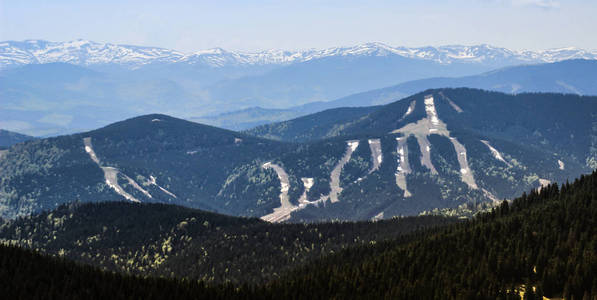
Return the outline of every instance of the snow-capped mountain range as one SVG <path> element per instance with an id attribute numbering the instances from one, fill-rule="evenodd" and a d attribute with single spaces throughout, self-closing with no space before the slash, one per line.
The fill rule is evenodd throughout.
<path id="1" fill-rule="evenodd" d="M 285 65 L 329 57 L 346 56 L 394 56 L 432 61 L 444 64 L 450 64 L 456 62 L 494 65 L 506 61 L 518 63 L 532 63 L 555 62 L 574 58 L 597 59 L 597 50 L 586 50 L 572 47 L 537 51 L 515 51 L 488 45 L 465 46 L 459 45 L 411 48 L 405 47 L 394 47 L 381 43 L 369 43 L 348 47 L 336 47 L 318 50 L 314 49 L 298 51 L 272 50 L 252 52 L 229 51 L 217 48 L 188 53 L 162 48 L 102 43 L 79 39 L 67 42 L 52 42 L 41 40 L 11 41 L 0 42 L 0 69 L 30 64 L 61 62 L 84 66 L 108 65 L 113 64 L 133 69 L 152 64 L 170 64 L 179 63 L 210 67 L 265 65 Z"/>

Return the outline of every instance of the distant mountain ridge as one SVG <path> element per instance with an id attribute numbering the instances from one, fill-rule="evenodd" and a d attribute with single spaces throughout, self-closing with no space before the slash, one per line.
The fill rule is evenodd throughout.
<path id="1" fill-rule="evenodd" d="M 379 42 L 367 43 L 346 47 L 335 47 L 324 49 L 292 50 L 279 50 L 273 49 L 255 52 L 229 51 L 220 48 L 216 48 L 187 53 L 164 48 L 103 43 L 79 39 L 65 42 L 53 42 L 42 40 L 8 41 L 0 42 L 0 69 L 28 64 L 63 62 L 86 66 L 116 64 L 132 69 L 151 64 L 166 64 L 179 63 L 217 68 L 220 67 L 250 65 L 284 65 L 337 56 L 386 56 L 393 55 L 432 61 L 444 64 L 456 62 L 474 63 L 490 65 L 504 65 L 504 62 L 515 63 L 529 63 L 552 62 L 576 58 L 597 59 L 597 50 L 587 50 L 571 47 L 536 51 L 528 50 L 511 50 L 484 44 L 471 46 L 453 45 L 434 47 L 394 47 Z"/>
<path id="2" fill-rule="evenodd" d="M 14 132 L 1 129 L 0 130 L 0 151 L 4 148 L 6 148 L 15 144 L 18 143 L 24 142 L 30 140 L 35 139 L 34 137 Z"/>
<path id="3" fill-rule="evenodd" d="M 334 107 L 385 104 L 431 87 L 425 87 L 393 94 L 359 104 L 360 100 L 341 103 L 348 99 L 333 103 L 329 101 L 406 82 L 431 78 L 450 78 L 474 75 L 505 67 L 574 58 L 596 59 L 596 52 L 574 49 L 564 49 L 529 52 L 517 52 L 485 45 L 475 46 L 449 46 L 416 48 L 394 47 L 379 43 L 371 43 L 348 47 L 338 47 L 320 50 L 290 51 L 272 50 L 250 53 L 212 49 L 188 54 L 169 49 L 100 43 L 82 40 L 61 43 L 35 40 L 20 42 L 0 42 L 0 119 L 5 129 L 36 136 L 47 136 L 91 130 L 126 118 L 158 112 L 231 129 L 239 130 L 270 122 L 280 121 Z M 273 112 L 259 109 L 241 111 L 239 116 L 223 115 L 211 120 L 202 117 L 257 107 L 278 110 Z M 562 88 L 583 90 L 582 84 L 558 77 Z M 551 92 L 551 89 L 539 88 L 540 92 Z M 482 86 L 470 86 L 486 89 L 493 88 Z"/>
<path id="4" fill-rule="evenodd" d="M 451 78 L 447 77 L 439 77 L 409 81 L 387 87 L 354 94 L 331 101 L 317 101 L 287 108 L 283 110 L 262 108 L 253 108 L 249 110 L 232 111 L 218 115 L 190 118 L 192 120 L 234 130 L 246 130 L 252 127 L 265 124 L 264 126 L 273 126 L 277 124 L 266 124 L 289 120 L 310 114 L 341 107 L 361 107 L 385 104 L 431 88 L 452 88 L 465 87 L 496 91 L 507 93 L 544 92 L 585 95 L 597 95 L 597 60 L 573 59 L 559 62 L 531 65 L 523 65 L 507 67 L 475 75 Z"/>

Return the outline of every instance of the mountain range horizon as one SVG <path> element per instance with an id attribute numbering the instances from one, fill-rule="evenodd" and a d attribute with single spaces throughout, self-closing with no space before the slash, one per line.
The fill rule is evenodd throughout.
<path id="1" fill-rule="evenodd" d="M 369 42 L 352 45 L 322 48 L 289 49 L 275 48 L 252 51 L 238 50 L 228 50 L 218 47 L 185 52 L 163 47 L 144 46 L 98 42 L 85 39 L 57 42 L 38 39 L 27 39 L 20 41 L 0 41 L 0 69 L 34 63 L 66 62 L 87 66 L 115 63 L 125 65 L 132 69 L 154 63 L 178 63 L 201 64 L 212 67 L 221 67 L 235 65 L 293 64 L 333 56 L 342 56 L 375 55 L 379 56 L 392 55 L 433 61 L 445 64 L 456 62 L 466 62 L 489 63 L 498 59 L 511 59 L 523 63 L 553 62 L 571 59 L 597 59 L 597 49 L 585 49 L 572 46 L 534 50 L 519 49 L 514 50 L 484 43 L 467 45 L 458 44 L 430 45 L 416 47 L 392 46 L 383 42 Z M 94 59 L 84 59 L 79 56 L 85 54 L 90 56 Z"/>
<path id="2" fill-rule="evenodd" d="M 2 299 L 128 299 L 232 300 L 403 299 L 597 300 L 597 38 L 597 1 L 580 0 L 274 1 L 146 1 L 0 0 L 0 294 Z"/>

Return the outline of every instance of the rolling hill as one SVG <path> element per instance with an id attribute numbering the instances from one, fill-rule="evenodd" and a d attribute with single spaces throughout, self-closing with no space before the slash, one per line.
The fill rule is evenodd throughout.
<path id="1" fill-rule="evenodd" d="M 254 218 L 242 218 L 226 216 L 178 206 L 162 204 L 140 204 L 121 202 L 104 202 L 98 204 L 94 203 L 65 205 L 51 211 L 16 220 L 0 226 L 0 240 L 7 244 L 36 249 L 41 252 L 96 266 L 104 270 L 121 272 L 143 276 L 186 278 L 210 283 L 261 284 L 277 278 L 286 271 L 320 257 L 349 247 L 395 239 L 414 231 L 458 222 L 455 218 L 447 218 L 435 216 L 401 218 L 376 222 L 295 224 L 273 224 Z"/>
<path id="2" fill-rule="evenodd" d="M 11 246 L 0 245 L 0 285 L 6 297 L 21 299 L 84 297 L 90 299 L 115 298 L 242 299 L 306 299 L 355 298 L 362 299 L 383 298 L 460 299 L 464 298 L 539 299 L 545 298 L 594 299 L 597 288 L 595 245 L 595 217 L 597 206 L 597 172 L 562 185 L 552 184 L 538 191 L 534 190 L 510 202 L 505 201 L 490 212 L 480 214 L 471 220 L 412 234 L 401 238 L 363 244 L 347 248 L 284 271 L 280 277 L 259 285 L 207 284 L 187 279 L 143 278 L 105 272 L 93 267 L 79 265 L 61 258 L 49 257 Z M 119 203 L 63 207 L 54 212 L 15 221 L 2 226 L 3 234 L 11 233 L 43 251 L 49 245 L 65 245 L 58 254 L 68 256 L 68 251 L 86 249 L 100 257 L 103 249 L 89 246 L 115 243 L 115 248 L 130 242 L 118 236 L 136 232 L 145 224 L 134 224 L 134 220 L 122 215 L 131 212 L 143 223 L 158 215 L 159 224 L 179 222 L 163 216 L 174 215 L 178 218 L 194 215 L 201 219 L 207 218 L 220 225 L 245 223 L 243 230 L 260 221 L 226 217 L 172 206 L 140 205 Z M 309 228 L 333 228 L 345 233 L 359 227 L 379 233 L 381 228 L 392 223 L 382 221 L 383 225 L 370 224 L 269 225 L 270 229 L 274 227 L 292 229 L 301 236 L 313 235 Z M 193 221 L 179 224 L 173 232 L 203 232 L 213 230 L 212 223 L 195 225 Z M 175 256 L 181 249 L 172 247 L 172 239 L 166 239 L 160 250 Z M 270 242 L 286 241 L 287 234 L 271 236 Z M 97 220 L 104 218 L 106 224 L 85 222 L 89 215 Z M 151 232 L 142 234 L 154 234 L 159 225 L 148 223 Z M 49 240 L 42 235 L 56 236 L 56 241 Z M 185 268 L 202 265 L 191 262 Z M 116 212 L 116 216 L 96 213 Z M 231 238 L 244 240 L 242 235 Z M 264 234 L 261 229 L 252 234 Z M 259 268 L 261 261 L 251 268 Z M 172 272 L 173 276 L 186 276 Z M 187 259 L 197 258 L 187 254 Z M 68 245 L 76 239 L 76 245 Z"/>
<path id="3" fill-rule="evenodd" d="M 336 220 L 365 220 L 417 214 L 437 208 L 475 207 L 479 204 L 513 198 L 524 191 L 556 181 L 563 181 L 594 169 L 597 159 L 596 97 L 554 94 L 527 94 L 513 95 L 469 89 L 430 90 L 378 108 L 361 116 L 356 109 L 345 109 L 320 113 L 268 131 L 263 136 L 284 136 L 288 141 L 275 141 L 159 115 L 148 115 L 127 120 L 90 132 L 28 142 L 11 147 L 0 160 L 0 200 L 2 217 L 11 218 L 53 208 L 72 201 L 91 202 L 126 199 L 133 202 L 155 202 L 175 204 L 238 216 L 259 217 L 270 222 Z"/>

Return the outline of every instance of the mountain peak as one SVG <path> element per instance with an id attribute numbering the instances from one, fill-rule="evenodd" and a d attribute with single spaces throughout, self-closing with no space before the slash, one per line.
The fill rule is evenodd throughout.
<path id="1" fill-rule="evenodd" d="M 204 50 L 200 50 L 193 53 L 193 55 L 218 55 L 222 54 L 229 53 L 229 52 L 219 47 L 214 47 L 216 48 L 212 48 Z"/>
<path id="2" fill-rule="evenodd" d="M 0 42 L 0 69 L 27 64 L 58 62 L 64 62 L 83 66 L 113 64 L 133 69 L 149 64 L 158 63 L 169 63 L 198 64 L 213 67 L 248 65 L 280 65 L 296 63 L 333 56 L 384 56 L 393 55 L 416 59 L 428 60 L 446 64 L 457 62 L 485 64 L 494 64 L 501 60 L 530 63 L 552 62 L 576 58 L 597 59 L 597 52 L 571 47 L 535 51 L 529 50 L 515 51 L 486 44 L 469 46 L 457 45 L 414 47 L 394 47 L 381 42 L 369 42 L 347 47 L 333 47 L 324 49 L 290 50 L 273 49 L 253 52 L 230 51 L 220 48 L 214 48 L 198 51 L 188 54 L 173 50 L 156 47 L 147 47 L 96 42 L 84 39 L 79 39 L 65 42 L 52 42 L 41 40 L 10 41 Z"/>

